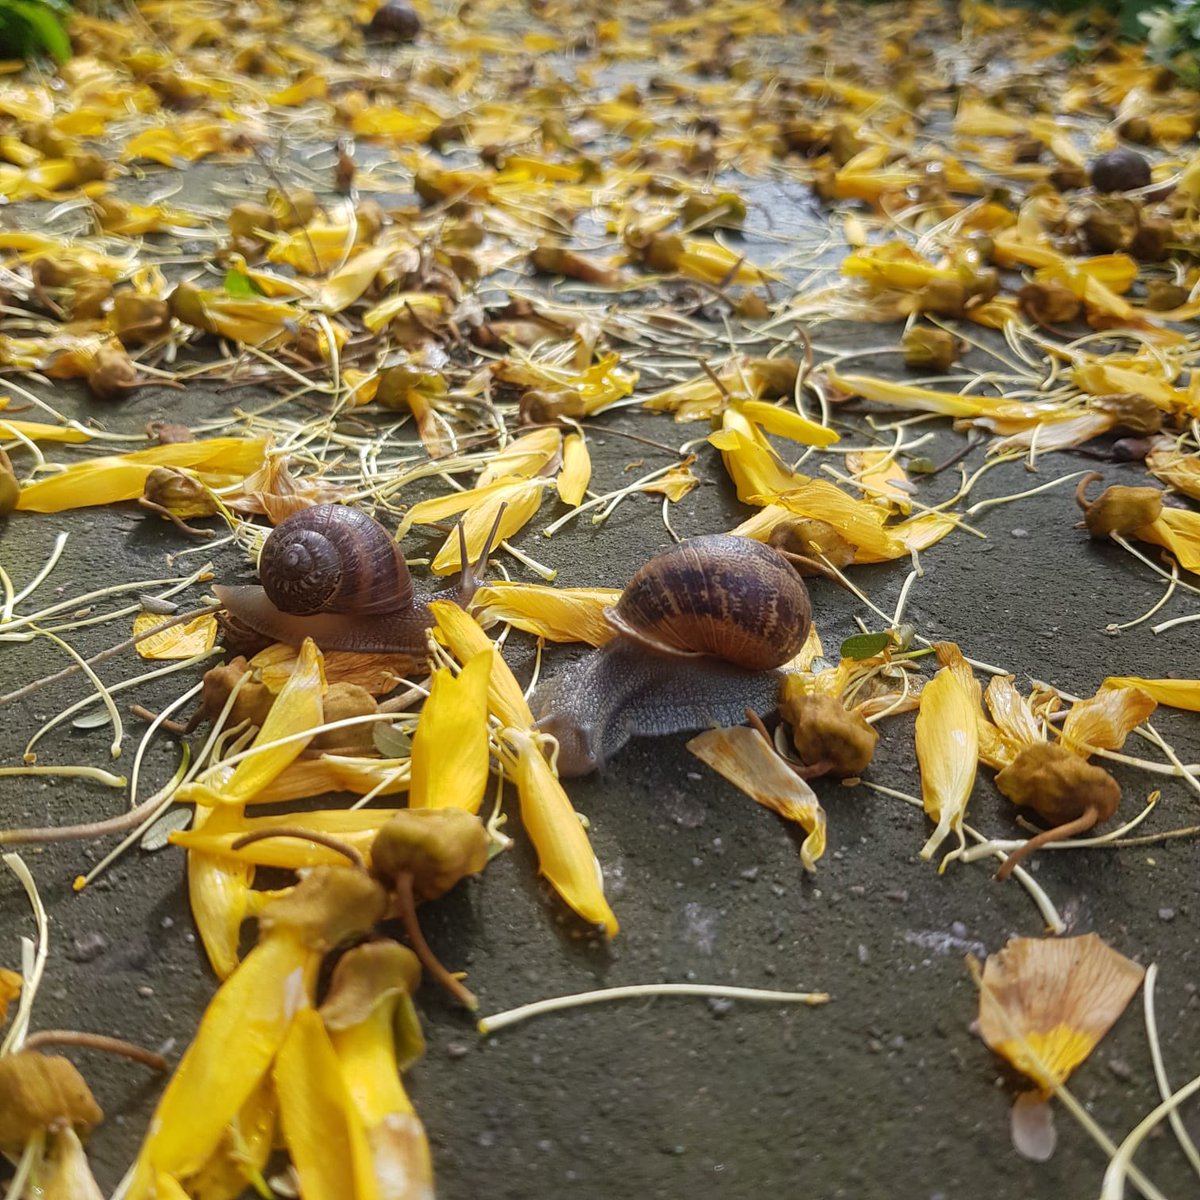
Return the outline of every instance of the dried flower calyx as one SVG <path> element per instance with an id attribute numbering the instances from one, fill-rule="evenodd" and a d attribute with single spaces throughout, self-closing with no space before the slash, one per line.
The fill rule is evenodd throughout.
<path id="1" fill-rule="evenodd" d="M 1041 846 L 1081 833 L 1112 817 L 1119 805 L 1121 797 L 1120 786 L 1109 773 L 1057 744 L 1041 742 L 1025 747 L 1013 762 L 996 776 L 997 787 L 1014 804 L 1034 811 L 1051 826 L 1010 855 L 997 873 L 997 879 L 1005 879 L 1022 860 Z"/>
<path id="2" fill-rule="evenodd" d="M 828 774 L 838 778 L 858 776 L 871 762 L 878 742 L 878 732 L 858 713 L 850 710 L 838 699 L 830 695 L 805 691 L 801 677 L 789 677 L 783 684 L 780 705 L 781 716 L 790 724 L 795 748 L 805 768 L 801 773 L 806 779 Z"/>
<path id="3" fill-rule="evenodd" d="M 1084 514 L 1084 524 L 1093 538 L 1100 538 L 1115 534 L 1131 536 L 1158 520 L 1163 511 L 1162 490 L 1151 487 L 1134 487 L 1115 485 L 1108 488 L 1093 501 L 1087 499 L 1086 490 L 1091 482 L 1102 477 L 1098 472 L 1092 472 L 1080 479 L 1076 492 L 1076 500 Z"/>

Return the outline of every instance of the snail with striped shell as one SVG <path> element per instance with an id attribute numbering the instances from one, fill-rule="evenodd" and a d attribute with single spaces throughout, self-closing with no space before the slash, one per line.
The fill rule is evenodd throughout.
<path id="1" fill-rule="evenodd" d="M 307 636 L 323 649 L 425 655 L 426 631 L 434 624 L 428 602 L 440 598 L 465 606 L 478 588 L 495 530 L 478 562 L 469 564 L 461 524 L 459 528 L 462 568 L 458 582 L 435 594 L 417 594 L 405 558 L 390 532 L 366 513 L 348 506 L 325 503 L 302 509 L 282 521 L 265 540 L 259 560 L 260 586 L 218 586 L 213 589 L 232 621 L 272 640 L 298 645 Z"/>
<path id="2" fill-rule="evenodd" d="M 811 627 L 811 605 L 805 584 L 788 560 L 772 547 L 730 534 L 695 538 L 649 561 L 635 574 L 616 605 L 605 614 L 618 636 L 539 687 L 530 701 L 540 729 L 556 737 L 559 744 L 558 769 L 561 776 L 578 776 L 596 769 L 632 737 L 661 735 L 743 722 L 747 706 L 764 713 L 776 708 L 782 667 L 802 649 Z"/>

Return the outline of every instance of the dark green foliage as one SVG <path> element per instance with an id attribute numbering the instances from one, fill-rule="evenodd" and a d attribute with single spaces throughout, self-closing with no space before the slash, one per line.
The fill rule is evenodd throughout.
<path id="1" fill-rule="evenodd" d="M 13 59 L 31 59 L 39 57 L 50 57 L 61 63 L 70 58 L 71 52 L 70 42 L 64 27 L 64 21 L 70 7 L 66 0 L 0 0 L 0 58 Z"/>

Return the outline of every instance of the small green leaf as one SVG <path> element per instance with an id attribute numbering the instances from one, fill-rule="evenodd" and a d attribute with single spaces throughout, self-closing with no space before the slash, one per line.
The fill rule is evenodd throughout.
<path id="1" fill-rule="evenodd" d="M 249 276 L 242 272 L 232 269 L 226 272 L 223 283 L 224 289 L 229 296 L 240 298 L 249 298 L 265 295 Z"/>
<path id="2" fill-rule="evenodd" d="M 402 730 L 381 722 L 375 726 L 373 733 L 373 742 L 378 752 L 386 758 L 402 758 L 411 755 L 411 740 L 408 734 Z"/>
<path id="3" fill-rule="evenodd" d="M 6 8 L 30 30 L 30 37 L 27 43 L 26 54 L 32 49 L 39 49 L 47 53 L 60 63 L 65 62 L 71 58 L 70 41 L 62 24 L 50 6 L 37 0 L 6 0 Z"/>
<path id="4" fill-rule="evenodd" d="M 855 635 L 847 639 L 841 644 L 840 651 L 842 659 L 862 660 L 872 657 L 880 653 L 892 644 L 892 635 L 886 632 Z"/>

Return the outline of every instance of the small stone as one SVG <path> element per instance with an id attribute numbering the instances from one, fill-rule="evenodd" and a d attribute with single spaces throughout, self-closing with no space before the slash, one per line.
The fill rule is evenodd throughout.
<path id="1" fill-rule="evenodd" d="M 106 936 L 97 930 L 77 937 L 72 944 L 66 951 L 67 958 L 75 962 L 82 963 L 91 962 L 106 952 L 109 946 L 109 942 Z"/>
<path id="2" fill-rule="evenodd" d="M 1129 1064 L 1124 1060 L 1119 1058 L 1110 1058 L 1107 1062 L 1107 1066 L 1111 1074 L 1118 1079 L 1124 1082 L 1129 1082 L 1133 1077 L 1133 1071 Z"/>
<path id="3" fill-rule="evenodd" d="M 885 893 L 886 898 L 900 904 L 907 903 L 909 896 L 907 889 L 894 889 Z"/>
<path id="4" fill-rule="evenodd" d="M 867 965 L 870 959 L 869 949 L 865 945 L 860 943 L 857 948 L 857 956 L 858 960 L 861 965 Z"/>
<path id="5" fill-rule="evenodd" d="M 958 921 L 953 921 L 950 928 L 952 935 L 961 939 L 966 937 L 968 931 L 965 923 Z"/>
<path id="6" fill-rule="evenodd" d="M 137 992 L 138 996 L 144 999 L 148 999 L 153 997 L 155 993 L 153 987 L 146 985 L 144 985 L 137 988 Z"/>
<path id="7" fill-rule="evenodd" d="M 713 997 L 708 999 L 708 1006 L 713 1015 L 720 1018 L 725 1016 L 729 1013 L 733 1006 L 733 1000 L 725 997 Z"/>
<path id="8" fill-rule="evenodd" d="M 1174 920 L 1176 914 L 1174 909 L 1169 907 L 1163 907 L 1158 910 L 1158 915 L 1159 919 L 1165 922 L 1169 922 Z"/>
<path id="9" fill-rule="evenodd" d="M 1010 531 L 1012 536 L 1015 538 L 1026 538 L 1030 535 L 1027 530 L 1023 528 L 1016 528 Z"/>
<path id="10" fill-rule="evenodd" d="M 754 866 L 740 871 L 740 877 L 745 880 L 750 881 L 755 880 L 758 876 L 760 869 L 758 866 Z"/>
<path id="11" fill-rule="evenodd" d="M 173 917 L 167 916 L 160 921 L 160 927 L 165 930 L 173 928 L 175 923 Z"/>
<path id="12" fill-rule="evenodd" d="M 446 1047 L 447 1056 L 453 1059 L 460 1059 L 466 1056 L 471 1048 L 462 1042 L 451 1042 Z"/>
<path id="13" fill-rule="evenodd" d="M 883 1044 L 878 1038 L 870 1038 L 867 1044 L 868 1049 L 870 1053 L 875 1054 L 881 1053 L 884 1048 Z"/>

